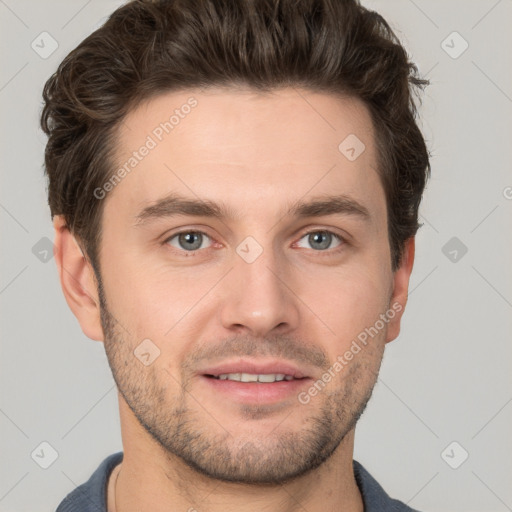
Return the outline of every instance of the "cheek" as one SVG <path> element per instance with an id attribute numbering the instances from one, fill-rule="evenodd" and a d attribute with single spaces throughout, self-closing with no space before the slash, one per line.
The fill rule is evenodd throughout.
<path id="1" fill-rule="evenodd" d="M 385 312 L 388 308 L 389 296 L 389 284 L 386 274 L 382 274 L 377 264 L 374 268 L 362 265 L 325 271 L 310 280 L 313 284 L 306 288 L 302 286 L 303 292 L 301 296 L 304 301 L 329 328 L 328 333 L 333 335 L 331 339 L 336 339 L 340 350 L 351 343 L 354 338 L 366 328 L 374 325 L 380 314 Z"/>
<path id="2" fill-rule="evenodd" d="M 190 328 L 190 323 L 202 310 L 202 306 L 208 303 L 208 293 L 222 275 L 222 269 L 191 267 L 179 269 L 172 269 L 158 262 L 142 265 L 138 258 L 129 255 L 117 257 L 115 265 L 110 265 L 109 272 L 105 277 L 107 294 L 112 303 L 112 310 L 119 322 L 123 324 L 133 340 L 151 339 L 161 345 L 168 343 L 178 344 L 178 334 L 182 337 L 183 330 Z"/>

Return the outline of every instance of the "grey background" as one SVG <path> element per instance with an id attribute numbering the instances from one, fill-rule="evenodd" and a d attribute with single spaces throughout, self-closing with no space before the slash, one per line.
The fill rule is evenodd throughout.
<path id="1" fill-rule="evenodd" d="M 378 384 L 357 429 L 355 455 L 390 494 L 423 511 L 512 511 L 512 439 L 509 433 L 512 422 L 511 350 L 512 272 L 510 268 L 512 221 L 512 175 L 510 167 L 512 124 L 512 75 L 510 63 L 512 0 L 366 0 L 363 4 L 384 14 L 430 82 L 421 107 L 421 125 L 432 153 L 432 175 L 421 211 L 424 226 L 419 233 L 409 301 L 400 338 L 388 345 Z M 122 449 L 115 388 L 101 343 L 85 338 L 63 298 L 53 257 L 45 261 L 45 249 L 53 238 L 42 168 L 45 137 L 38 127 L 42 86 L 64 56 L 121 4 L 117 1 L 28 1 L 0 0 L 0 47 L 1 171 L 0 218 L 2 246 L 0 284 L 1 329 L 0 376 L 0 511 L 52 511 L 67 493 L 86 480 L 106 455 Z M 45 51 L 51 50 L 51 41 L 38 35 L 45 30 L 59 43 L 55 52 L 44 59 L 31 48 L 33 40 Z M 59 456 L 47 470 L 40 467 L 52 453 L 39 443 L 48 442 Z M 464 39 L 470 47 L 455 59 L 464 47 Z M 470 456 L 461 464 L 465 450 Z"/>

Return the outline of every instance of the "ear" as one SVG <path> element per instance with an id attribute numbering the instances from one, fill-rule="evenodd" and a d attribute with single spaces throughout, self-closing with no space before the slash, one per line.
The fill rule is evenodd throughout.
<path id="1" fill-rule="evenodd" d="M 412 237 L 405 242 L 401 263 L 398 269 L 394 272 L 393 281 L 393 291 L 390 302 L 390 311 L 394 311 L 394 317 L 388 315 L 390 319 L 387 332 L 386 343 L 392 341 L 398 337 L 400 330 L 400 322 L 406 306 L 408 294 L 409 281 L 413 266 L 415 250 L 415 239 Z"/>
<path id="2" fill-rule="evenodd" d="M 55 231 L 54 255 L 58 270 L 61 286 L 68 305 L 77 319 L 85 335 L 91 339 L 103 342 L 104 337 L 101 325 L 98 291 L 98 284 L 92 266 L 82 252 L 80 247 L 66 225 L 64 218 L 59 215 L 54 217 L 53 223 Z"/>

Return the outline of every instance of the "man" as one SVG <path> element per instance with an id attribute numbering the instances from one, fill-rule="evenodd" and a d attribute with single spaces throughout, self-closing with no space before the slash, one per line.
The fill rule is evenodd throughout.
<path id="1" fill-rule="evenodd" d="M 87 337 L 103 342 L 118 390 L 123 451 L 106 458 L 88 482 L 69 493 L 57 511 L 299 511 L 404 511 L 413 509 L 392 498 L 353 457 L 355 428 L 375 385 L 386 344 L 398 336 L 414 259 L 414 238 L 418 225 L 418 208 L 430 169 L 427 148 L 415 121 L 412 87 L 425 84 L 385 21 L 353 0 L 164 0 L 129 2 L 67 56 L 45 87 L 42 125 L 49 137 L 45 158 L 49 184 L 49 201 L 55 229 L 55 255 L 65 298 Z"/>

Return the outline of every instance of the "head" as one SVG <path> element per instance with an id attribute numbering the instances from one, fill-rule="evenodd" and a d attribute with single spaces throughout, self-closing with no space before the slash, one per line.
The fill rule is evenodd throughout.
<path id="1" fill-rule="evenodd" d="M 415 120 L 414 88 L 425 84 L 384 19 L 353 1 L 295 0 L 133 1 L 117 9 L 107 21 L 66 57 L 45 87 L 42 126 L 49 137 L 45 157 L 50 207 L 56 230 L 57 257 L 64 294 L 86 335 L 103 342 L 129 420 L 134 422 L 172 458 L 178 459 L 207 476 L 246 483 L 281 482 L 312 470 L 331 457 L 363 412 L 376 381 L 385 344 L 398 336 L 414 255 L 414 237 L 418 227 L 418 209 L 429 170 L 428 152 Z M 223 364 L 244 361 L 287 362 L 296 377 L 285 397 L 256 396 L 251 399 L 222 390 L 211 372 Z"/>

